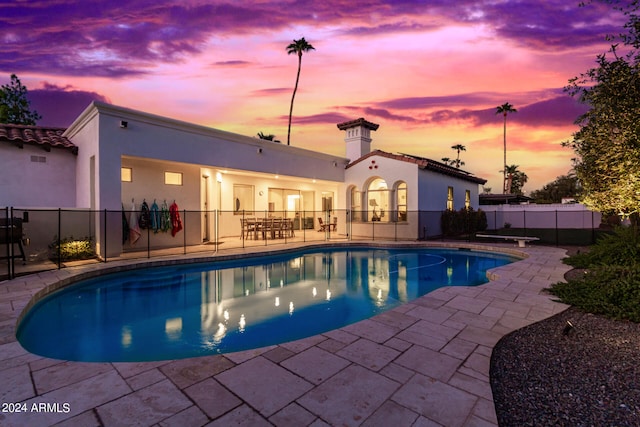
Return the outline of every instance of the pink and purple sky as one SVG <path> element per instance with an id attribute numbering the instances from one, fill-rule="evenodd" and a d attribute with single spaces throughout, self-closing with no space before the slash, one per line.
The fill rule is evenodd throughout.
<path id="1" fill-rule="evenodd" d="M 503 161 L 503 117 L 495 114 L 495 107 L 508 101 L 519 111 L 507 118 L 507 164 L 516 164 L 528 175 L 527 194 L 571 170 L 572 151 L 560 145 L 577 130 L 573 120 L 585 109 L 562 91 L 568 80 L 594 66 L 596 56 L 609 50 L 605 35 L 620 32 L 622 19 L 601 3 L 578 7 L 579 0 L 330 0 L 312 1 L 132 0 L 51 1 L 19 0 L 0 2 L 0 84 L 8 83 L 12 72 L 28 87 L 31 106 L 43 116 L 38 125 L 66 127 L 93 99 L 251 136 L 258 132 L 271 133 L 286 144 L 288 112 L 297 66 L 297 56 L 286 54 L 285 46 L 302 36 L 317 49 L 304 55 L 299 89 L 295 101 L 291 145 L 344 156 L 343 134 L 335 124 L 360 117 L 381 125 L 373 135 L 373 149 L 414 154 L 438 160 L 456 155 L 450 146 L 461 143 L 468 151 L 461 153 L 464 169 L 488 180 L 487 186 L 500 193 Z"/>

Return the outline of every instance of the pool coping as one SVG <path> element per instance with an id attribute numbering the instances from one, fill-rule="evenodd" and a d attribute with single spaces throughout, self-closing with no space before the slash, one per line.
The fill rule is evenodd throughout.
<path id="1" fill-rule="evenodd" d="M 134 409 L 131 402 L 142 402 L 144 396 L 172 396 L 174 410 L 144 404 L 144 418 L 151 425 L 189 419 L 195 424 L 221 425 L 243 419 L 286 426 L 286 419 L 307 419 L 315 425 L 374 423 L 399 417 L 405 421 L 454 425 L 497 425 L 489 381 L 489 365 L 492 348 L 502 336 L 518 328 L 563 311 L 567 306 L 554 301 L 542 291 L 552 283 L 562 280 L 569 268 L 560 262 L 565 253 L 562 249 L 537 246 L 517 249 L 507 244 L 473 244 L 454 242 L 345 242 L 306 244 L 272 250 L 243 250 L 236 253 L 170 256 L 162 259 L 117 261 L 106 264 L 75 267 L 23 277 L 0 283 L 1 344 L 0 361 L 0 401 L 41 401 L 70 393 L 72 414 L 0 414 L 0 421 L 18 425 L 30 419 L 41 425 L 51 425 L 64 420 L 96 419 L 99 425 L 118 425 L 118 414 L 129 411 L 140 414 L 141 406 Z M 92 374 L 86 363 L 58 361 L 29 354 L 15 340 L 16 323 L 36 301 L 51 292 L 87 277 L 144 266 L 155 266 L 238 259 L 263 254 L 280 254 L 304 249 L 359 246 L 385 248 L 403 246 L 415 247 L 466 248 L 483 251 L 506 253 L 523 259 L 488 271 L 489 283 L 472 287 L 445 287 L 375 317 L 329 332 L 289 343 L 236 353 L 175 361 L 95 364 L 101 366 Z M 278 378 L 292 390 L 301 388 L 279 407 L 267 384 L 248 386 L 261 376 L 252 371 L 260 367 Z M 113 385 L 100 399 L 87 402 L 75 395 L 72 386 L 82 388 L 107 374 Z M 227 408 L 213 410 L 200 389 L 206 385 L 213 387 L 230 402 Z M 344 388 L 349 389 L 350 399 L 328 398 Z M 427 356 L 438 360 L 439 368 L 428 367 L 421 360 Z M 321 368 L 333 373 L 318 381 L 317 372 Z M 71 384 L 59 375 L 83 378 Z M 18 383 L 23 391 L 17 393 L 6 386 Z M 329 368 L 334 364 L 346 365 L 336 373 Z M 331 399 L 331 407 L 319 403 L 323 399 Z M 209 365 L 225 365 L 214 372 Z M 185 370 L 198 380 L 187 380 Z"/>

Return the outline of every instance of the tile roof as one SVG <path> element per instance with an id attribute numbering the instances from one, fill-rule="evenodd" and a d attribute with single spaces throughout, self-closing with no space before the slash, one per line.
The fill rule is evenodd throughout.
<path id="1" fill-rule="evenodd" d="M 386 152 L 379 150 L 374 150 L 351 163 L 346 167 L 348 168 L 363 161 L 368 158 L 375 155 L 396 160 L 417 164 L 419 168 L 429 170 L 479 184 L 486 184 L 486 180 L 475 176 L 467 172 L 427 158 L 401 153 L 395 154 Z"/>
<path id="2" fill-rule="evenodd" d="M 15 144 L 18 148 L 23 148 L 24 144 L 29 144 L 42 147 L 45 151 L 50 151 L 52 147 L 66 149 L 77 155 L 78 151 L 78 147 L 67 138 L 61 135 L 65 132 L 65 128 L 48 128 L 36 126 L 9 124 L 0 124 L 0 142 L 4 141 Z"/>

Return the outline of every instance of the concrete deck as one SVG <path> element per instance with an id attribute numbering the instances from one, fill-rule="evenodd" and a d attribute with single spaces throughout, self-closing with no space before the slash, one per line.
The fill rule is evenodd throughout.
<path id="1" fill-rule="evenodd" d="M 490 282 L 476 287 L 445 287 L 376 317 L 310 338 L 252 351 L 172 361 L 136 363 L 82 363 L 48 359 L 26 352 L 15 339 L 17 318 L 36 292 L 61 280 L 98 268 L 112 268 L 115 264 L 80 266 L 23 277 L 0 283 L 0 425 L 5 426 L 224 426 L 235 425 L 258 426 L 497 426 L 489 379 L 490 358 L 493 347 L 501 337 L 514 330 L 553 315 L 567 308 L 564 304 L 555 303 L 542 290 L 562 279 L 569 267 L 560 262 L 566 251 L 557 248 L 537 246 L 520 248 L 505 244 L 489 247 L 527 253 L 529 258 L 492 270 Z"/>

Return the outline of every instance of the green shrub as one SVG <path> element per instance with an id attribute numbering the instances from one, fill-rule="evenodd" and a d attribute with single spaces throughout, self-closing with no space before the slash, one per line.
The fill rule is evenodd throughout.
<path id="1" fill-rule="evenodd" d="M 616 227 L 611 234 L 602 235 L 587 253 L 582 253 L 566 258 L 563 262 L 578 268 L 588 269 L 583 278 L 571 280 L 567 283 L 558 283 L 551 286 L 550 292 L 560 298 L 562 302 L 569 304 L 591 313 L 600 314 L 619 319 L 625 319 L 640 323 L 640 237 L 636 227 Z"/>
<path id="2" fill-rule="evenodd" d="M 553 295 L 559 297 L 561 301 L 591 313 L 605 315 L 617 319 L 625 319 L 640 323 L 640 266 L 601 266 L 585 274 L 583 278 L 565 283 L 557 283 L 551 286 L 550 291 Z"/>
<path id="3" fill-rule="evenodd" d="M 579 268 L 592 268 L 600 266 L 638 266 L 640 262 L 640 236 L 636 227 L 624 227 L 620 226 L 615 228 L 611 234 L 602 235 L 594 245 L 587 252 L 574 255 L 563 260 L 567 264 Z"/>
<path id="4" fill-rule="evenodd" d="M 441 226 L 443 235 L 448 236 L 454 236 L 464 234 L 472 234 L 478 231 L 484 231 L 487 227 L 487 220 L 486 213 L 480 209 L 476 211 L 472 208 L 462 208 L 458 211 L 448 210 L 444 211 L 441 217 Z"/>
<path id="5" fill-rule="evenodd" d="M 92 240 L 89 236 L 82 239 L 74 239 L 72 236 L 58 241 L 57 235 L 49 245 L 50 253 L 50 258 L 54 260 L 58 260 L 58 250 L 60 253 L 61 261 L 65 261 L 89 259 L 95 257 L 94 245 Z"/>

